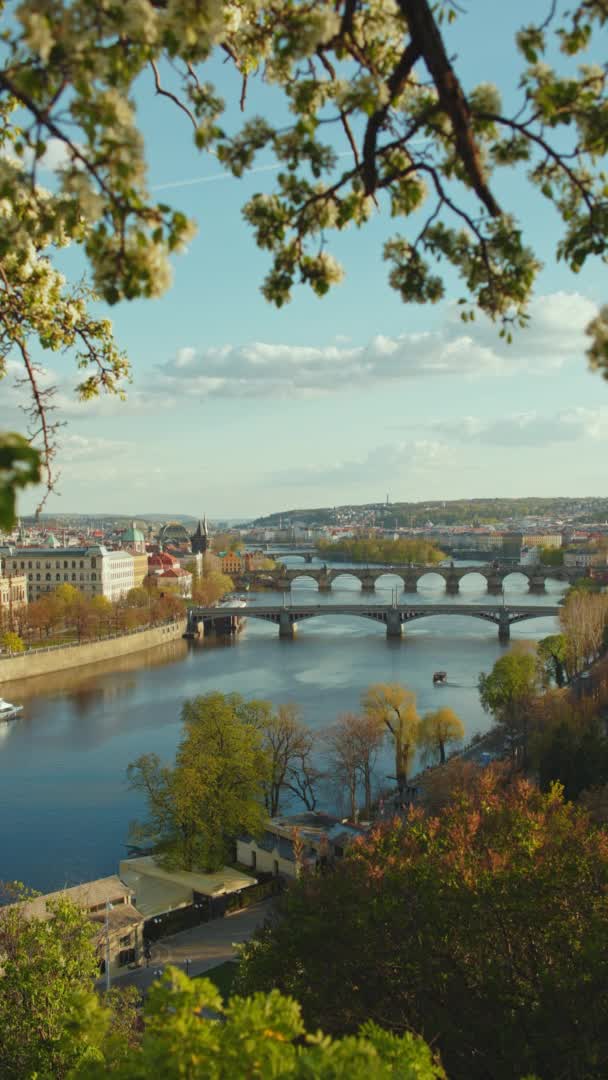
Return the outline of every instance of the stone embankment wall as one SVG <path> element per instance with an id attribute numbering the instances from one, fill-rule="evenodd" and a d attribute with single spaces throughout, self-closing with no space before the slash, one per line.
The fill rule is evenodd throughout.
<path id="1" fill-rule="evenodd" d="M 123 656 L 170 642 L 183 637 L 186 627 L 186 621 L 182 619 L 151 628 L 141 629 L 120 635 L 115 635 L 92 642 L 76 644 L 53 646 L 47 649 L 34 649 L 22 654 L 0 658 L 0 683 L 41 675 Z"/>

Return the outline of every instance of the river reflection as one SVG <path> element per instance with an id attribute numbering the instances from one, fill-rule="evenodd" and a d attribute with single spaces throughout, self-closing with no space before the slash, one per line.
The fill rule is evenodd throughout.
<path id="1" fill-rule="evenodd" d="M 341 711 L 357 708 L 362 690 L 375 681 L 403 681 L 417 692 L 420 711 L 446 703 L 463 718 L 468 736 L 489 726 L 476 692 L 478 673 L 489 670 L 502 651 L 495 627 L 469 617 L 437 616 L 416 622 L 407 629 L 403 641 L 387 641 L 383 626 L 358 617 L 329 617 L 303 621 L 295 641 L 280 641 L 276 627 L 251 618 L 236 641 L 212 639 L 191 645 L 181 641 L 124 658 L 68 672 L 3 685 L 2 696 L 25 705 L 21 719 L 0 728 L 0 879 L 18 879 L 43 891 L 114 872 L 125 849 L 129 821 L 142 812 L 140 798 L 126 788 L 125 767 L 140 754 L 153 751 L 166 760 L 172 759 L 180 730 L 179 715 L 184 699 L 213 690 L 299 703 L 305 722 L 318 729 L 330 724 Z M 385 577 L 376 593 L 361 595 L 357 579 L 343 577 L 330 594 L 319 594 L 312 579 L 299 579 L 291 596 L 299 603 L 390 602 L 393 588 L 402 596 L 400 579 Z M 512 628 L 513 640 L 537 639 L 555 630 L 555 619 L 535 619 Z M 486 600 L 484 579 L 468 577 L 454 603 L 474 603 Z M 447 601 L 435 577 L 406 599 L 433 604 Z M 506 587 L 506 602 L 537 603 L 539 599 L 519 590 L 513 577 Z M 432 672 L 438 668 L 448 670 L 448 686 L 433 688 Z M 265 593 L 250 596 L 250 603 L 281 601 L 281 594 Z M 547 601 L 557 600 L 564 586 L 549 582 Z M 379 772 L 390 771 L 388 754 Z"/>

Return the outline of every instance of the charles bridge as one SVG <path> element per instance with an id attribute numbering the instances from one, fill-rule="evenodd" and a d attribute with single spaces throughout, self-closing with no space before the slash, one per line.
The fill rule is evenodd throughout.
<path id="1" fill-rule="evenodd" d="M 509 641 L 511 625 L 528 619 L 554 617 L 560 612 L 559 606 L 553 605 L 427 604 L 416 605 L 396 603 L 385 605 L 372 605 L 344 603 L 340 604 L 325 603 L 300 605 L 292 604 L 251 605 L 247 607 L 211 607 L 191 606 L 188 610 L 186 637 L 199 637 L 201 629 L 214 631 L 222 636 L 235 632 L 243 618 L 256 618 L 278 625 L 280 638 L 293 638 L 299 622 L 313 618 L 336 615 L 358 616 L 385 624 L 387 638 L 401 638 L 404 624 L 421 618 L 442 615 L 468 616 L 496 624 L 500 642 Z"/>
<path id="2" fill-rule="evenodd" d="M 283 592 L 289 591 L 297 579 L 308 578 L 316 582 L 320 592 L 328 592 L 339 578 L 346 576 L 357 579 L 363 592 L 374 592 L 379 578 L 389 574 L 402 578 L 405 593 L 416 593 L 420 579 L 430 574 L 443 578 L 447 593 L 452 595 L 459 594 L 461 581 L 470 574 L 478 574 L 485 578 L 488 593 L 496 595 L 502 593 L 504 580 L 513 573 L 524 575 L 528 580 L 528 591 L 532 593 L 545 593 L 547 579 L 571 582 L 581 577 L 581 570 L 537 565 L 502 565 L 493 563 L 460 567 L 422 564 L 412 565 L 344 567 L 296 568 L 281 567 L 275 570 L 241 575 L 240 581 L 253 587 L 260 586 Z"/>

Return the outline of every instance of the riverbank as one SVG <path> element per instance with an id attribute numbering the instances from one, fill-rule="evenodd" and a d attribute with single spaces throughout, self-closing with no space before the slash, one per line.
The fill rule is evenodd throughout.
<path id="1" fill-rule="evenodd" d="M 24 653 L 0 658 L 0 683 L 10 682 L 110 660 L 159 646 L 183 637 L 186 626 L 186 619 L 178 619 L 150 628 L 141 628 L 119 635 L 112 635 L 98 640 L 29 650 Z"/>

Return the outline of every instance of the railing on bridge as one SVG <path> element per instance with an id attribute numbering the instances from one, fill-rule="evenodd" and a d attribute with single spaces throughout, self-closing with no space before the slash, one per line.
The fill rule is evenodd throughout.
<path id="1" fill-rule="evenodd" d="M 414 620 L 441 615 L 469 616 L 496 624 L 500 641 L 509 641 L 511 625 L 528 619 L 542 617 L 555 617 L 561 609 L 556 605 L 425 604 L 419 605 L 396 603 L 385 605 L 348 604 L 328 604 L 303 605 L 289 604 L 250 605 L 245 609 L 238 607 L 206 608 L 195 606 L 189 607 L 187 635 L 196 637 L 200 632 L 200 627 L 214 629 L 215 625 L 221 634 L 232 617 L 256 618 L 278 625 L 280 637 L 293 638 L 298 623 L 311 618 L 338 615 L 358 616 L 386 624 L 387 637 L 401 637 L 403 626 Z"/>

